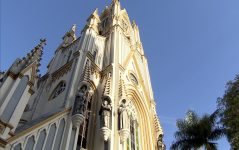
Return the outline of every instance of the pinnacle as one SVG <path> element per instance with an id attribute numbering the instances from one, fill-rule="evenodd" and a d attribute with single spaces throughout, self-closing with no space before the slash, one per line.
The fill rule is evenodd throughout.
<path id="1" fill-rule="evenodd" d="M 76 24 L 73 24 L 71 30 L 74 32 L 76 32 Z"/>
<path id="2" fill-rule="evenodd" d="M 136 26 L 136 21 L 134 19 L 132 22 L 132 26 Z"/>
<path id="3" fill-rule="evenodd" d="M 105 88 L 104 91 L 103 96 L 109 96 L 111 93 L 111 73 L 109 73 L 105 84 Z"/>
<path id="4" fill-rule="evenodd" d="M 112 3 L 115 3 L 121 1 L 119 0 L 113 0 Z"/>
<path id="5" fill-rule="evenodd" d="M 39 65 L 40 63 L 41 58 L 43 51 L 43 49 L 46 44 L 46 39 L 40 39 L 40 43 L 32 50 L 30 50 L 32 51 L 28 53 L 26 57 L 25 57 L 22 59 L 27 61 L 26 62 L 30 63 L 36 60 L 38 63 Z"/>
<path id="6" fill-rule="evenodd" d="M 40 43 L 36 46 L 28 53 L 27 54 L 26 56 L 21 59 L 18 59 L 15 67 L 10 68 L 13 72 L 18 73 L 23 69 L 25 68 L 34 62 L 36 62 L 36 67 L 37 65 L 36 72 L 40 72 L 39 71 L 38 67 L 41 65 L 40 62 L 42 58 L 41 57 L 43 53 L 43 46 L 46 45 L 46 39 L 40 39 Z"/>
<path id="7" fill-rule="evenodd" d="M 89 61 L 87 61 L 85 65 L 85 67 L 83 73 L 81 77 L 81 81 L 83 81 L 88 82 L 90 79 L 91 70 L 90 69 Z"/>
<path id="8" fill-rule="evenodd" d="M 98 15 L 98 8 L 96 8 L 93 13 L 93 14 Z"/>

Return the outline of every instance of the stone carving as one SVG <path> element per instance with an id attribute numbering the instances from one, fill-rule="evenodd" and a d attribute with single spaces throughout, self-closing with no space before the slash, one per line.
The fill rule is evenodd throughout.
<path id="1" fill-rule="evenodd" d="M 126 101 L 127 100 L 123 99 L 121 104 L 119 108 L 119 117 L 120 125 L 120 129 L 128 129 L 129 127 L 129 122 L 128 109 L 126 105 Z"/>
<path id="2" fill-rule="evenodd" d="M 101 121 L 101 126 L 104 127 L 110 128 L 110 119 L 111 111 L 112 107 L 109 99 L 105 98 L 106 99 L 103 99 L 100 111 Z"/>
<path id="3" fill-rule="evenodd" d="M 158 150 L 165 150 L 165 146 L 163 142 L 163 136 L 161 133 L 158 137 L 157 142 Z"/>
<path id="4" fill-rule="evenodd" d="M 86 109 L 87 93 L 87 86 L 85 85 L 83 85 L 80 89 L 76 96 L 74 105 L 73 114 L 73 115 L 76 114 L 80 114 L 84 115 Z"/>

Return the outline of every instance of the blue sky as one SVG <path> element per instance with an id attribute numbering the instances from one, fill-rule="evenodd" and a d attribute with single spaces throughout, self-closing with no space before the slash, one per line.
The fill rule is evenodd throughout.
<path id="1" fill-rule="evenodd" d="M 155 0 L 143 1 L 129 0 L 131 1 L 122 0 L 121 5 L 126 8 L 131 19 L 135 19 L 139 26 L 142 42 L 145 50 L 145 54 L 148 59 L 151 77 L 157 108 L 165 134 L 165 141 L 169 149 L 174 138 L 173 134 L 176 130 L 176 119 L 184 117 L 187 110 L 192 109 L 201 114 L 214 112 L 216 105 L 216 99 L 223 95 L 226 82 L 234 78 L 239 71 L 239 0 Z M 86 22 L 86 19 L 95 8 L 102 10 L 106 5 L 110 4 L 110 0 L 104 1 L 97 1 L 89 0 L 85 1 L 75 0 L 48 0 L 34 1 L 22 0 L 20 1 L 12 0 L 1 1 L 1 61 L 1 70 L 6 70 L 17 57 L 22 57 L 28 52 L 37 44 L 39 39 L 43 37 L 47 38 L 48 44 L 45 49 L 42 62 L 41 72 L 44 73 L 47 65 L 65 32 L 70 28 L 72 24 L 77 24 L 78 32 L 79 37 L 80 31 Z M 229 146 L 226 140 L 219 140 L 219 150 L 229 150 Z"/>

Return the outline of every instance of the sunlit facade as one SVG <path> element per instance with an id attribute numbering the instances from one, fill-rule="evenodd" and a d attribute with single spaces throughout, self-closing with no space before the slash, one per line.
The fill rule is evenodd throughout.
<path id="1" fill-rule="evenodd" d="M 90 15 L 84 28 L 82 29 L 80 38 L 76 36 L 76 25 L 73 25 L 70 29 L 63 37 L 63 41 L 55 51 L 55 55 L 47 66 L 47 73 L 42 76 L 38 75 L 41 57 L 46 40 L 42 39 L 39 45 L 38 45 L 22 59 L 17 59 L 6 73 L 1 73 L 0 87 L 1 92 L 0 97 L 0 149 L 27 150 L 39 150 L 44 149 L 49 150 L 53 149 L 74 150 L 164 150 L 164 145 L 162 139 L 163 133 L 157 116 L 148 67 L 148 65 L 140 39 L 139 31 L 138 27 L 134 21 L 131 22 L 125 9 L 121 9 L 120 1 L 114 0 L 100 15 L 97 9 Z"/>

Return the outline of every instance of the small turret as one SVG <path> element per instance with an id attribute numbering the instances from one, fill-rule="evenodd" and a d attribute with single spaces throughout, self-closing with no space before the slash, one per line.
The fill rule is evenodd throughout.
<path id="1" fill-rule="evenodd" d="M 132 27 L 134 32 L 135 42 L 136 49 L 143 55 L 144 55 L 144 52 L 142 48 L 142 45 L 140 37 L 138 25 L 136 24 L 135 20 L 133 20 L 132 25 Z"/>
<path id="2" fill-rule="evenodd" d="M 84 28 L 82 31 L 83 33 L 86 29 L 91 28 L 96 32 L 99 33 L 98 24 L 99 26 L 100 20 L 98 13 L 98 8 L 96 8 L 92 14 L 88 17 L 86 26 Z"/>
<path id="3" fill-rule="evenodd" d="M 121 8 L 120 1 L 118 0 L 113 0 L 111 4 L 112 10 L 114 16 L 118 16 L 120 14 Z"/>
<path id="4" fill-rule="evenodd" d="M 76 28 L 76 24 L 74 24 L 68 32 L 65 32 L 67 33 L 63 36 L 62 40 L 63 38 L 63 41 L 62 46 L 65 47 L 69 45 L 76 40 L 76 34 L 75 36 Z"/>

